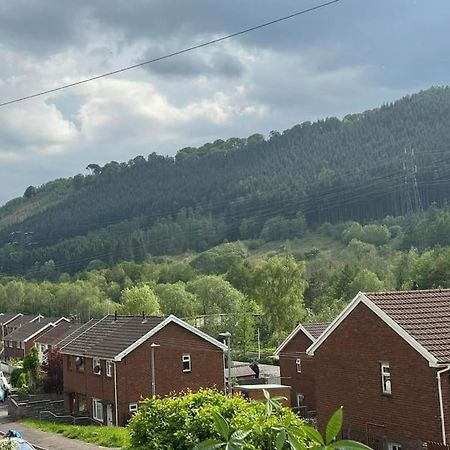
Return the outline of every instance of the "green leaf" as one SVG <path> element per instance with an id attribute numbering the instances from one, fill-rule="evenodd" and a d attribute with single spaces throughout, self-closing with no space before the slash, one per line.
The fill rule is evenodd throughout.
<path id="1" fill-rule="evenodd" d="M 243 441 L 251 432 L 251 430 L 237 430 L 232 433 L 230 440 Z"/>
<path id="2" fill-rule="evenodd" d="M 263 389 L 263 394 L 266 400 L 270 400 L 271 396 L 270 398 L 270 394 L 267 390 Z"/>
<path id="3" fill-rule="evenodd" d="M 290 433 L 287 436 L 288 441 L 290 445 L 293 450 L 304 450 L 304 445 L 300 442 L 296 436 Z"/>
<path id="4" fill-rule="evenodd" d="M 302 428 L 302 429 L 307 436 L 315 443 L 320 445 L 324 445 L 324 441 L 320 433 L 314 428 L 310 426 L 306 425 L 305 424 Z"/>
<path id="5" fill-rule="evenodd" d="M 226 440 L 228 441 L 230 433 L 229 425 L 222 415 L 216 412 L 213 412 L 213 418 L 215 426 L 220 435 Z"/>
<path id="6" fill-rule="evenodd" d="M 359 450 L 372 450 L 371 448 L 361 443 L 355 441 L 349 440 L 340 440 L 333 443 L 333 448 L 338 449 L 346 450 L 349 449 L 354 450 L 352 449 Z"/>
<path id="7" fill-rule="evenodd" d="M 196 445 L 193 450 L 214 450 L 222 448 L 225 445 L 218 440 L 210 439 Z"/>
<path id="8" fill-rule="evenodd" d="M 286 441 L 286 432 L 284 429 L 280 429 L 276 437 L 275 444 L 275 446 L 276 450 L 282 450 Z"/>
<path id="9" fill-rule="evenodd" d="M 341 406 L 332 416 L 327 424 L 325 436 L 326 438 L 326 443 L 329 444 L 333 441 L 340 431 L 342 427 L 343 421 L 343 409 Z"/>

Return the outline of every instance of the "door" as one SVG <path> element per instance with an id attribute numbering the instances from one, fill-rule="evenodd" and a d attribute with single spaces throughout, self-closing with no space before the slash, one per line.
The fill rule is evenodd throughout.
<path id="1" fill-rule="evenodd" d="M 107 415 L 107 426 L 112 426 L 113 424 L 113 411 L 112 404 L 107 404 L 107 411 L 106 409 Z"/>

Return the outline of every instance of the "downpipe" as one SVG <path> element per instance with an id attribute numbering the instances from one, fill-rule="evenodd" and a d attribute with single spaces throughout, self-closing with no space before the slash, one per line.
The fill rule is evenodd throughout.
<path id="1" fill-rule="evenodd" d="M 441 375 L 442 374 L 450 370 L 450 366 L 447 366 L 447 367 L 441 370 L 437 371 L 437 379 L 438 395 L 439 401 L 440 419 L 441 425 L 442 441 L 444 445 L 447 445 L 446 432 L 445 420 L 444 413 L 444 409 L 442 392 Z"/>

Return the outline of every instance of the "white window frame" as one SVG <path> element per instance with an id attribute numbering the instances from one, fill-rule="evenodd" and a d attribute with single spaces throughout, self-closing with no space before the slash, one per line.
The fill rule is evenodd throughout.
<path id="1" fill-rule="evenodd" d="M 106 360 L 105 366 L 106 376 L 108 377 L 112 377 L 112 372 L 113 362 L 110 360 Z"/>
<path id="2" fill-rule="evenodd" d="M 299 408 L 303 405 L 304 399 L 304 395 L 300 393 L 297 393 L 296 395 L 297 407 Z"/>
<path id="3" fill-rule="evenodd" d="M 103 414 L 103 405 L 100 399 L 94 398 L 92 398 L 92 408 L 93 418 L 98 421 L 103 423 L 104 419 Z M 101 412 L 100 413 L 100 414 L 97 413 Z"/>
<path id="4" fill-rule="evenodd" d="M 133 414 L 137 412 L 138 410 L 138 403 L 134 402 L 135 403 L 130 403 L 129 406 L 129 412 Z"/>
<path id="5" fill-rule="evenodd" d="M 382 390 L 383 394 L 390 395 L 392 394 L 392 385 L 390 367 L 389 362 L 380 362 L 381 382 Z"/>
<path id="6" fill-rule="evenodd" d="M 392 442 L 388 443 L 388 450 L 402 450 L 402 445 L 398 443 L 397 443 Z"/>
<path id="7" fill-rule="evenodd" d="M 191 355 L 187 353 L 184 353 L 182 357 L 182 361 L 183 373 L 188 373 L 192 371 L 191 359 Z M 189 364 L 187 368 L 185 368 L 185 363 Z"/>
<path id="8" fill-rule="evenodd" d="M 101 363 L 100 358 L 93 358 L 92 361 L 92 370 L 94 374 L 100 376 L 102 371 L 101 369 Z M 100 367 L 100 368 L 99 372 L 95 372 L 95 367 L 98 366 Z"/>
<path id="9" fill-rule="evenodd" d="M 296 369 L 296 373 L 302 373 L 302 362 L 301 358 L 297 358 L 295 361 Z"/>

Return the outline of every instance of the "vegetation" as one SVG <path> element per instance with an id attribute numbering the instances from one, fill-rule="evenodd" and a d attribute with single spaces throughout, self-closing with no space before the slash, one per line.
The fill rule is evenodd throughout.
<path id="1" fill-rule="evenodd" d="M 399 216 L 432 204 L 445 205 L 448 199 L 450 163 L 445 143 L 449 141 L 450 88 L 432 88 L 371 111 L 347 116 L 343 119 L 330 118 L 312 123 L 302 123 L 282 132 L 272 132 L 268 139 L 255 135 L 242 139 L 218 140 L 198 148 L 181 149 L 174 158 L 151 154 L 146 158 L 138 156 L 127 163 L 110 162 L 102 167 L 95 163 L 89 164 L 90 174 L 52 182 L 40 187 L 27 187 L 23 198 L 13 200 L 0 209 L 0 272 L 55 280 L 61 272 L 73 273 L 86 268 L 94 259 L 97 268 L 112 265 L 125 260 L 143 262 L 148 255 L 173 255 L 189 251 L 202 252 L 225 241 L 250 240 L 270 241 L 302 238 L 307 230 L 326 222 L 334 223 L 355 220 L 363 223 L 390 215 Z M 369 243 L 377 245 L 387 240 L 392 230 L 382 229 Z M 414 197 L 414 168 L 417 164 L 417 187 L 422 201 Z M 420 234 L 414 234 L 412 240 L 421 242 Z"/>
<path id="2" fill-rule="evenodd" d="M 20 422 L 26 425 L 43 431 L 60 434 L 68 438 L 80 440 L 104 447 L 128 448 L 130 442 L 128 429 L 121 427 L 80 426 L 68 425 L 30 419 L 25 419 Z"/>
<path id="3" fill-rule="evenodd" d="M 287 408 L 281 406 L 277 399 L 272 397 L 265 391 L 265 402 L 246 401 L 240 396 L 229 397 L 214 390 L 203 390 L 196 393 L 187 393 L 175 397 L 146 399 L 141 405 L 139 411 L 131 420 L 129 424 L 132 448 L 158 449 L 163 448 L 181 450 L 185 449 L 208 450 L 218 449 L 235 450 L 243 449 L 254 450 L 274 449 L 279 450 L 287 449 L 300 450 L 309 448 L 326 449 L 368 449 L 368 447 L 352 441 L 335 441 L 341 429 L 343 420 L 342 409 L 338 410 L 329 421 L 324 439 L 314 428 L 307 425 Z"/>

